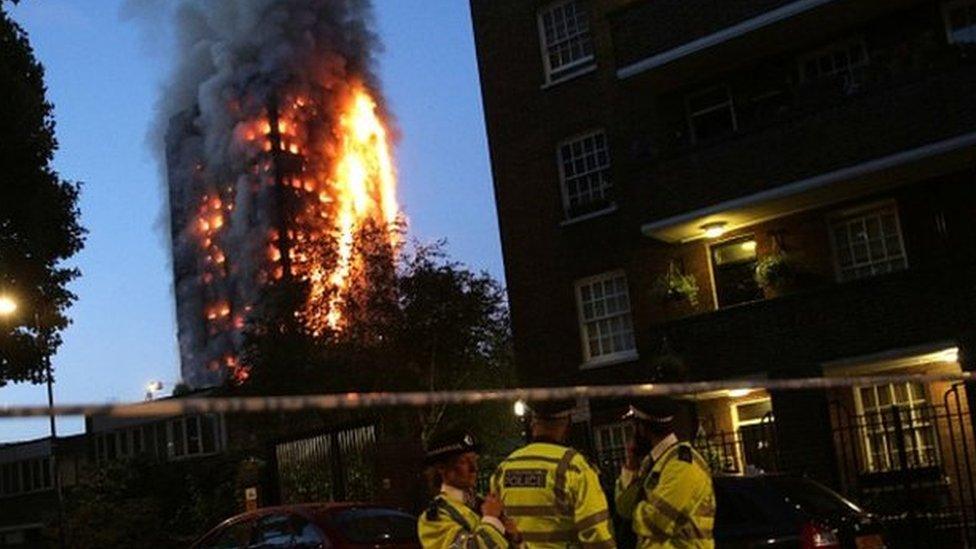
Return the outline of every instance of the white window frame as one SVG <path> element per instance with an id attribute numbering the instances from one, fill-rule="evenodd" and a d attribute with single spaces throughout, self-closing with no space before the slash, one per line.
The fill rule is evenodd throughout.
<path id="1" fill-rule="evenodd" d="M 612 160 L 609 137 L 604 129 L 597 129 L 569 137 L 559 142 L 556 148 L 556 160 L 559 177 L 564 216 L 566 222 L 584 220 L 617 210 L 615 198 L 611 199 L 605 207 L 590 212 L 574 215 L 571 210 L 570 197 L 564 165 L 564 159 L 562 155 L 562 150 L 565 146 L 599 136 L 603 136 L 607 161 L 606 166 L 601 166 L 592 171 L 586 172 L 584 176 L 577 174 L 573 178 L 578 178 L 605 171 L 609 184 L 602 189 L 604 193 L 608 192 L 614 197 L 615 188 L 612 176 Z"/>
<path id="2" fill-rule="evenodd" d="M 962 7 L 963 8 L 971 6 L 976 10 L 976 1 L 972 0 L 953 0 L 942 3 L 942 9 L 943 21 L 946 34 L 947 43 L 952 44 L 976 45 L 976 40 L 969 42 L 958 42 L 953 38 L 951 26 L 950 13 L 953 9 Z M 974 19 L 971 24 L 976 27 L 976 19 Z"/>
<path id="3" fill-rule="evenodd" d="M 918 410 L 930 406 L 929 388 L 922 383 L 923 397 L 920 401 L 912 397 L 911 381 L 897 384 L 893 383 L 853 387 L 855 405 L 858 417 L 863 418 L 864 424 L 859 426 L 861 448 L 864 456 L 864 473 L 872 473 L 902 470 L 898 459 L 897 448 L 887 441 L 889 437 L 894 437 L 893 427 L 872 424 L 868 423 L 868 413 L 884 414 L 886 408 L 890 408 L 892 404 L 884 406 L 879 405 L 869 411 L 865 408 L 861 394 L 862 389 L 873 389 L 875 393 L 875 401 L 879 402 L 878 391 L 882 389 L 889 391 L 890 401 L 902 408 L 907 405 L 908 411 L 907 425 L 903 424 L 903 429 L 910 429 L 914 438 L 914 451 L 921 455 L 922 430 L 930 430 L 932 437 L 931 449 L 933 458 L 933 463 L 909 465 L 909 469 L 938 466 L 941 461 L 937 420 L 920 418 Z M 888 464 L 875 464 L 872 449 L 871 435 L 881 435 L 885 443 L 882 451 Z M 904 385 L 908 399 L 907 403 L 895 402 L 895 385 Z"/>
<path id="4" fill-rule="evenodd" d="M 685 105 L 687 122 L 692 144 L 700 143 L 701 139 L 697 135 L 693 121 L 694 117 L 710 113 L 728 107 L 731 113 L 732 129 L 732 133 L 738 132 L 737 116 L 735 107 L 735 103 L 728 85 L 724 84 L 720 84 L 693 92 L 685 95 Z M 695 111 L 691 111 L 691 103 L 693 98 L 710 93 L 720 89 L 725 91 L 726 101 Z"/>
<path id="5" fill-rule="evenodd" d="M 769 402 L 772 410 L 772 403 L 771 396 L 756 396 L 758 397 L 740 400 L 730 399 L 729 406 L 735 444 L 734 445 L 736 455 L 735 458 L 737 462 L 738 472 L 744 472 L 750 464 L 746 461 L 744 449 L 744 441 L 740 432 L 740 427 L 744 426 L 761 425 L 765 419 L 765 416 L 758 419 L 750 420 L 740 420 L 739 413 L 739 407 L 741 406 L 765 402 Z M 775 411 L 771 417 L 771 422 L 775 424 Z"/>
<path id="6" fill-rule="evenodd" d="M 574 4 L 578 10 L 583 0 L 557 0 L 541 7 L 537 12 L 537 28 L 539 36 L 540 50 L 543 63 L 545 82 L 544 86 L 550 85 L 565 81 L 595 69 L 595 46 L 593 42 L 592 25 L 589 9 L 586 9 L 587 29 L 584 33 L 578 33 L 562 41 L 567 42 L 578 38 L 584 34 L 588 34 L 592 52 L 588 55 L 572 61 L 560 67 L 554 68 L 550 65 L 549 51 L 551 45 L 547 43 L 544 20 L 544 15 L 570 4 Z M 559 73 L 557 77 L 553 77 L 555 73 Z"/>
<path id="7" fill-rule="evenodd" d="M 615 459 L 617 456 L 625 459 L 627 443 L 633 438 L 634 428 L 632 422 L 625 421 L 605 424 L 593 427 L 593 432 L 594 446 L 596 450 L 598 459 L 598 463 L 602 468 L 605 458 Z M 602 433 L 608 433 L 611 437 L 614 431 L 619 431 L 621 439 L 621 444 L 619 447 L 611 445 L 607 446 L 602 443 Z"/>
<path id="8" fill-rule="evenodd" d="M 577 313 L 583 362 L 581 366 L 583 369 L 619 363 L 637 359 L 636 336 L 633 323 L 633 309 L 629 294 L 629 284 L 625 270 L 621 270 L 607 272 L 577 280 L 574 286 L 574 292 L 576 297 Z M 584 304 L 582 296 L 582 287 L 623 277 L 628 307 L 627 312 L 590 319 L 584 317 Z M 616 350 L 610 353 L 593 356 L 589 344 L 589 336 L 586 323 L 618 317 L 616 316 L 628 316 L 630 321 L 631 340 L 634 346 L 629 349 Z"/>
<path id="9" fill-rule="evenodd" d="M 214 414 L 199 414 L 171 419 L 166 422 L 166 436 L 167 444 L 166 455 L 168 459 L 174 461 L 194 458 L 203 456 L 214 455 L 222 451 L 223 447 L 222 425 L 221 416 Z M 213 444 L 213 451 L 204 451 L 203 434 L 203 421 L 204 417 L 212 417 L 214 421 Z M 189 421 L 195 421 L 197 429 L 197 444 L 195 449 L 191 452 L 187 426 Z M 183 447 L 183 454 L 176 455 L 175 432 L 174 426 L 178 422 L 182 424 L 181 432 Z"/>
<path id="10" fill-rule="evenodd" d="M 833 42 L 803 55 L 798 58 L 797 62 L 800 82 L 804 83 L 844 76 L 844 85 L 852 92 L 862 82 L 855 71 L 870 64 L 870 56 L 864 36 L 855 36 L 846 39 Z M 817 78 L 812 80 L 807 77 L 806 70 L 806 64 L 813 59 L 819 63 L 819 59 L 828 54 L 832 56 L 842 48 L 849 50 L 854 45 L 860 46 L 863 56 L 859 63 L 849 64 L 844 70 L 837 70 L 824 74 L 819 74 Z"/>
<path id="11" fill-rule="evenodd" d="M 858 218 L 865 218 L 872 214 L 879 216 L 889 211 L 894 215 L 895 225 L 904 266 L 897 270 L 907 270 L 910 265 L 898 209 L 895 202 L 890 200 L 870 204 L 834 213 L 828 216 L 828 232 L 832 253 L 836 280 L 841 283 L 848 282 L 869 278 L 897 271 L 879 272 L 873 272 L 868 275 L 845 277 L 843 268 L 840 263 L 840 251 L 837 246 L 835 235 L 836 227 L 843 223 L 847 223 Z M 848 270 L 859 267 L 873 267 L 875 262 L 870 262 L 848 268 Z M 894 260 L 894 255 L 885 261 Z"/>
<path id="12" fill-rule="evenodd" d="M 0 498 L 19 496 L 53 489 L 54 472 L 52 468 L 52 464 L 49 456 L 18 460 L 0 463 L 0 476 L 3 476 L 3 468 L 8 468 L 17 478 L 18 491 L 0 492 Z M 30 475 L 24 475 L 24 467 L 32 468 L 38 463 L 37 470 L 41 475 L 40 483 L 32 482 L 30 487 L 25 486 L 29 476 L 33 479 L 33 473 Z M 47 481 L 45 485 L 43 472 L 46 467 L 48 472 Z"/>

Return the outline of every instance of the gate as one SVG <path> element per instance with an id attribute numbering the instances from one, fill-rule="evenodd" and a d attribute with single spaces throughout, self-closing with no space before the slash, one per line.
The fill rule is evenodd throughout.
<path id="1" fill-rule="evenodd" d="M 304 438 L 277 443 L 274 450 L 280 502 L 284 504 L 323 501 L 361 501 L 373 499 L 376 493 L 376 454 L 377 426 L 372 424 L 336 430 Z"/>
<path id="2" fill-rule="evenodd" d="M 976 547 L 976 498 L 973 475 L 976 457 L 972 425 L 963 383 L 949 387 L 940 403 L 879 405 L 869 413 L 858 414 L 838 402 L 831 402 L 831 418 L 842 491 L 880 517 L 887 525 L 891 539 L 913 546 Z"/>

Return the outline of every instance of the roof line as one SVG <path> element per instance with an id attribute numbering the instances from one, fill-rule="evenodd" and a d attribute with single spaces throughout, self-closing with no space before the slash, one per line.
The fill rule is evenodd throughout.
<path id="1" fill-rule="evenodd" d="M 786 197 L 829 185 L 836 182 L 867 174 L 970 146 L 976 145 L 976 131 L 933 143 L 854 165 L 828 172 L 749 195 L 718 203 L 710 206 L 645 224 L 641 226 L 641 232 L 646 234 L 675 225 L 693 220 L 697 218 L 724 212 L 728 210 Z"/>
<path id="2" fill-rule="evenodd" d="M 700 38 L 665 51 L 640 60 L 617 70 L 617 78 L 622 80 L 671 62 L 680 58 L 730 40 L 767 26 L 771 25 L 831 2 L 835 0 L 798 0 Z"/>

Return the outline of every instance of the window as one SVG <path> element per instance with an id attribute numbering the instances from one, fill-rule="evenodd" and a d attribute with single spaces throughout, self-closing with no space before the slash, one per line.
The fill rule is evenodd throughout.
<path id="1" fill-rule="evenodd" d="M 594 437 L 598 460 L 600 470 L 611 475 L 617 475 L 626 458 L 626 445 L 633 437 L 633 425 L 630 421 L 605 425 L 594 427 Z"/>
<path id="2" fill-rule="evenodd" d="M 840 79 L 847 89 L 852 89 L 862 81 L 861 75 L 858 69 L 868 64 L 867 50 L 863 39 L 857 38 L 833 44 L 805 56 L 800 61 L 801 78 L 806 81 L 814 81 L 822 79 Z"/>
<path id="3" fill-rule="evenodd" d="M 753 237 L 743 237 L 717 244 L 711 247 L 711 254 L 713 274 L 715 282 L 715 289 L 719 307 L 726 307 L 734 305 L 763 299 L 764 293 L 755 280 L 755 272 L 757 263 L 756 242 Z"/>
<path id="4" fill-rule="evenodd" d="M 932 408 L 928 405 L 924 385 L 914 382 L 908 382 L 855 388 L 856 401 L 862 413 L 862 434 L 866 457 L 865 464 L 866 472 L 881 472 L 901 469 L 899 445 L 895 435 L 895 414 L 893 406 L 898 408 L 898 418 L 901 422 L 908 468 L 913 468 L 933 466 L 939 462 Z"/>
<path id="5" fill-rule="evenodd" d="M 686 100 L 686 105 L 692 143 L 707 141 L 734 133 L 737 129 L 737 123 L 732 99 L 729 90 L 726 86 L 721 86 L 689 95 Z"/>
<path id="6" fill-rule="evenodd" d="M 594 55 L 589 26 L 589 16 L 584 6 L 576 0 L 565 0 L 550 5 L 539 12 L 538 19 L 544 64 L 547 82 L 555 82 L 581 72 L 594 65 Z"/>
<path id="7" fill-rule="evenodd" d="M 626 276 L 621 271 L 597 276 L 578 282 L 576 287 L 585 363 L 596 363 L 619 359 L 628 359 L 636 357 L 635 345 Z"/>
<path id="8" fill-rule="evenodd" d="M 907 264 L 898 217 L 893 205 L 868 208 L 850 215 L 836 217 L 831 223 L 831 230 L 839 281 L 847 281 L 905 269 Z"/>
<path id="9" fill-rule="evenodd" d="M 948 2 L 943 5 L 943 12 L 948 40 L 950 43 L 961 44 L 976 44 L 976 1 L 968 0 L 960 1 Z"/>
<path id="10" fill-rule="evenodd" d="M 220 449 L 220 437 L 217 416 L 213 415 L 183 417 L 167 422 L 167 445 L 170 458 L 180 458 L 214 453 Z"/>
<path id="11" fill-rule="evenodd" d="M 53 483 L 50 458 L 44 457 L 0 464 L 0 497 L 40 491 L 52 488 Z"/>
<path id="12" fill-rule="evenodd" d="M 610 159 L 606 135 L 601 130 L 566 142 L 559 146 L 557 154 L 566 216 L 570 219 L 609 208 L 613 205 L 612 186 L 610 174 Z"/>

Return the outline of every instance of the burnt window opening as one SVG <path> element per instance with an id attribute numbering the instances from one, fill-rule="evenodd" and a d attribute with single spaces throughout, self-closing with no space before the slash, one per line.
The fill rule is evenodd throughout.
<path id="1" fill-rule="evenodd" d="M 731 240 L 711 246 L 711 256 L 716 295 L 719 308 L 760 300 L 764 298 L 764 294 L 755 279 L 755 274 L 757 262 L 756 243 L 754 237 L 749 236 Z"/>

